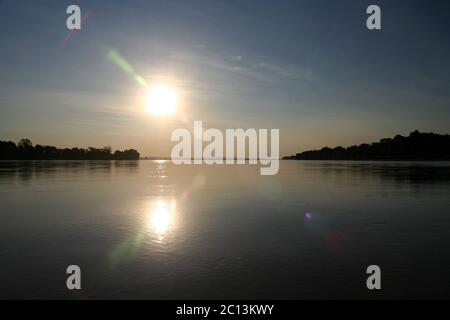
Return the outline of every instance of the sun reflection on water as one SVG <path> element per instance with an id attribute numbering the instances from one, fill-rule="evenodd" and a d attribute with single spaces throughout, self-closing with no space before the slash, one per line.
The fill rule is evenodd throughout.
<path id="1" fill-rule="evenodd" d="M 142 244 L 151 241 L 159 246 L 170 243 L 169 233 L 173 234 L 173 230 L 176 222 L 177 208 L 175 199 L 161 199 L 153 200 L 148 204 L 144 205 L 144 212 L 145 216 L 143 218 L 148 222 L 141 227 L 141 229 L 134 234 L 131 235 L 116 245 L 109 254 L 109 263 L 110 267 L 115 267 L 127 260 L 132 259 L 137 255 L 142 248 Z"/>
<path id="2" fill-rule="evenodd" d="M 149 228 L 157 235 L 162 236 L 167 233 L 175 221 L 176 215 L 176 203 L 174 199 L 171 202 L 160 199 L 153 203 L 149 211 L 148 220 L 149 224 Z"/>

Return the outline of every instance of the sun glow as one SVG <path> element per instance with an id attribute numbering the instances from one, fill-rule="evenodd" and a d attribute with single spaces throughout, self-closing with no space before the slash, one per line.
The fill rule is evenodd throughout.
<path id="1" fill-rule="evenodd" d="M 175 113 L 177 108 L 177 96 L 175 90 L 170 87 L 162 85 L 158 85 L 150 88 L 147 93 L 146 99 L 146 103 L 148 111 L 158 116 L 166 116 Z"/>

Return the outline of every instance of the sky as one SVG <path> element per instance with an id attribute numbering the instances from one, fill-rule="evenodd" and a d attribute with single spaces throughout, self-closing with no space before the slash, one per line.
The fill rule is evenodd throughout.
<path id="1" fill-rule="evenodd" d="M 276 128 L 280 130 L 280 156 L 316 148 L 354 145 L 400 134 L 406 135 L 415 130 L 450 134 L 450 4 L 447 0 L 425 1 L 306 0 L 288 1 L 243 0 L 85 1 L 45 1 L 1 0 L 0 5 L 0 140 L 17 140 L 27 137 L 35 144 L 63 146 L 100 147 L 108 145 L 115 149 L 135 148 L 144 156 L 168 156 L 174 143 L 170 141 L 170 133 L 177 128 L 192 129 L 194 120 L 202 120 L 204 128 Z M 168 85 L 177 92 L 177 115 L 158 117 L 145 111 L 145 97 L 149 87 L 161 84 Z M 78 4 L 85 18 L 80 29 L 67 42 L 66 9 L 69 4 Z M 372 4 L 380 5 L 382 29 L 373 31 L 366 29 L 366 8 Z M 112 52 L 117 53 L 134 70 L 128 74 L 109 58 Z M 146 86 L 136 80 L 136 75 L 145 80 Z"/>

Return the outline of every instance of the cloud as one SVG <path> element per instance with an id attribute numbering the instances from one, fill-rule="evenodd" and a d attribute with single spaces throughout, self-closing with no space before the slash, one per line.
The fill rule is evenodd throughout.
<path id="1" fill-rule="evenodd" d="M 265 62 L 259 62 L 256 66 L 257 69 L 262 70 L 273 75 L 281 77 L 299 80 L 304 80 L 311 81 L 313 80 L 312 69 L 300 70 L 295 66 L 282 65 L 263 61 Z"/>

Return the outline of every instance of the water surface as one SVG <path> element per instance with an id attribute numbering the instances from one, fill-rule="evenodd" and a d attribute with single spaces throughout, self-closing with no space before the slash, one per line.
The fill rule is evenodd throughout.
<path id="1" fill-rule="evenodd" d="M 0 162 L 0 298 L 159 298 L 207 298 L 211 299 L 230 298 L 417 298 L 450 298 L 450 162 L 350 162 L 328 161 L 281 161 L 278 176 L 260 176 L 257 166 L 175 166 L 165 161 L 25 161 L 21 162 Z M 367 265 L 378 264 L 382 271 L 382 292 L 369 292 L 365 287 Z M 73 263 L 82 268 L 82 291 L 66 290 L 66 267 Z"/>

